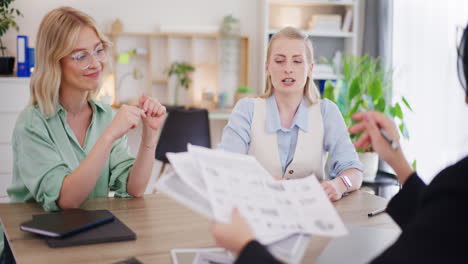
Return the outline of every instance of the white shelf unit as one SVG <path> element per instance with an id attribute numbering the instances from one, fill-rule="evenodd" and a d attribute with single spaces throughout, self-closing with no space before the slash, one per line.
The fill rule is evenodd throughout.
<path id="1" fill-rule="evenodd" d="M 183 88 L 179 88 L 179 104 L 194 106 L 199 106 L 202 99 L 202 93 L 208 89 L 219 93 L 220 88 L 219 71 L 219 41 L 221 37 L 219 34 L 199 33 L 130 33 L 108 34 L 114 44 L 114 54 L 113 68 L 115 76 L 116 95 L 119 102 L 131 100 L 143 92 L 157 98 L 164 104 L 169 105 L 173 104 L 175 82 L 174 78 L 167 79 L 167 70 L 172 62 L 185 62 L 194 66 L 196 71 L 192 73 L 192 83 L 188 92 Z M 239 85 L 248 83 L 248 37 L 240 36 L 240 58 Z M 126 64 L 119 63 L 119 54 L 127 52 L 136 48 L 147 50 L 146 54 L 130 56 L 130 61 Z M 133 80 L 130 73 L 137 67 L 145 76 L 139 80 Z"/>
<path id="2" fill-rule="evenodd" d="M 0 77 L 0 121 L 2 125 L 2 129 L 0 131 L 0 202 L 5 201 L 7 196 L 6 190 L 11 183 L 13 166 L 12 137 L 17 117 L 27 105 L 29 100 L 29 86 L 30 78 L 4 77 Z"/>
<path id="3" fill-rule="evenodd" d="M 355 37 L 355 33 L 354 32 L 350 32 L 334 31 L 336 32 L 328 31 L 304 31 L 308 36 L 313 37 L 321 37 L 340 38 L 351 38 Z M 268 35 L 272 35 L 278 32 L 278 30 L 270 30 L 268 33 Z"/>
<path id="4" fill-rule="evenodd" d="M 359 8 L 360 0 L 280 0 L 263 0 L 262 14 L 263 44 L 262 61 L 266 61 L 266 53 L 269 41 L 272 35 L 277 32 L 282 28 L 290 25 L 300 29 L 309 36 L 313 44 L 314 50 L 314 62 L 320 62 L 322 58 L 332 59 L 336 51 L 341 51 L 343 55 L 358 54 L 358 43 L 359 35 L 358 33 L 360 12 Z M 343 24 L 348 9 L 352 11 L 352 21 L 350 31 L 314 31 L 308 29 L 308 21 L 314 15 L 341 15 Z M 327 73 L 313 72 L 313 76 L 314 80 L 319 80 L 336 79 L 338 75 Z M 261 89 L 265 86 L 265 74 L 263 70 Z M 285 9 L 288 9 L 290 16 L 285 16 Z"/>
<path id="5" fill-rule="evenodd" d="M 218 110 L 213 110 L 209 111 L 209 119 L 212 120 L 225 120 L 225 121 L 229 119 L 232 109 L 216 109 Z"/>
<path id="6" fill-rule="evenodd" d="M 295 1 L 287 0 L 271 0 L 269 1 L 272 5 L 273 4 L 287 5 L 292 3 L 295 5 L 300 6 L 321 5 L 345 6 L 350 6 L 354 4 L 354 0 L 293 0 Z"/>

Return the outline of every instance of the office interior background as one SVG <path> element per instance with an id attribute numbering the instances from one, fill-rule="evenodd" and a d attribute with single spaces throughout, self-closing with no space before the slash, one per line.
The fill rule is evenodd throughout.
<path id="1" fill-rule="evenodd" d="M 111 90 L 119 86 L 120 97 L 125 93 L 128 98 L 144 91 L 148 81 L 155 96 L 171 97 L 164 90 L 173 83 L 164 79 L 164 69 L 151 73 L 147 72 L 147 62 L 144 56 L 148 49 L 144 33 L 179 32 L 200 36 L 199 40 L 185 40 L 181 37 L 174 37 L 174 41 L 158 40 L 166 43 L 164 49 L 155 48 L 155 54 L 169 52 L 173 58 L 183 59 L 192 56 L 199 59 L 202 70 L 204 58 L 214 58 L 210 52 L 218 48 L 216 43 L 202 35 L 217 32 L 225 16 L 230 15 L 238 19 L 239 33 L 249 41 L 245 42 L 246 55 L 240 65 L 243 76 L 239 77 L 257 94 L 262 93 L 264 82 L 264 61 L 271 21 L 275 19 L 278 25 L 294 25 L 298 24 L 296 15 L 309 7 L 310 2 L 326 5 L 352 2 L 357 6 L 352 21 L 353 33 L 335 36 L 321 36 L 331 41 L 316 40 L 315 49 L 341 39 L 352 46 L 345 48 L 358 55 L 366 53 L 379 57 L 388 68 L 393 70 L 393 89 L 385 93 L 395 99 L 403 96 L 409 100 L 414 112 L 404 111 L 405 118 L 410 136 L 410 140 L 403 140 L 403 148 L 409 160 L 417 160 L 417 169 L 424 180 L 429 183 L 439 170 L 468 154 L 468 108 L 465 104 L 463 93 L 457 78 L 457 26 L 464 27 L 468 22 L 468 1 L 464 0 L 329 0 L 302 1 L 236 0 L 201 0 L 197 1 L 181 0 L 137 0 L 133 1 L 105 0 L 96 1 L 88 0 L 15 0 L 12 5 L 24 14 L 16 20 L 20 31 L 11 30 L 2 38 L 9 54 L 16 56 L 17 35 L 28 35 L 29 45 L 33 47 L 40 21 L 46 13 L 56 7 L 69 6 L 82 10 L 93 17 L 104 32 L 111 32 L 113 23 L 119 18 L 123 32 L 134 33 L 115 43 L 121 53 L 134 48 L 141 55 L 128 58 L 119 57 L 114 64 L 116 72 L 109 84 Z M 3 125 L 4 121 L 14 125 L 13 116 L 6 109 L 0 116 L 3 128 L 0 156 L 0 196 L 6 197 L 6 188 L 10 182 L 12 161 L 10 141 L 13 125 Z M 19 92 L 14 90 L 19 87 L 28 88 L 27 79 L 17 86 L 5 85 L 14 77 L 0 77 L 2 102 L 23 108 L 26 100 L 4 102 Z M 211 122 L 213 148 L 218 143 L 229 113 L 223 110 L 217 118 L 214 113 Z M 130 148 L 134 154 L 137 150 L 139 137 L 129 135 Z M 219 91 L 218 82 L 212 81 L 199 89 L 210 88 L 215 95 Z M 288 11 L 274 13 L 274 4 L 283 4 L 289 7 Z M 210 76 L 209 64 L 205 73 L 199 73 L 202 79 L 219 78 Z M 157 162 L 153 171 L 154 176 L 158 173 L 161 164 Z M 120 60 L 130 60 L 127 66 L 119 66 Z M 206 91 L 204 95 L 186 94 L 200 98 L 211 94 Z M 190 54 L 186 55 L 190 45 L 196 46 Z M 20 93 L 27 96 L 28 89 Z M 135 136 L 140 131 L 132 131 Z"/>

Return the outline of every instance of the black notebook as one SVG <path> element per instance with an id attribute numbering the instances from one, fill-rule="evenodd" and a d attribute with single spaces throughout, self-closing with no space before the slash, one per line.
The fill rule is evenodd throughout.
<path id="1" fill-rule="evenodd" d="M 31 230 L 31 232 L 43 235 L 46 231 L 45 239 L 50 247 L 65 247 L 90 244 L 131 240 L 136 240 L 136 234 L 110 212 L 107 210 L 95 210 L 89 211 L 78 209 L 68 210 L 55 213 L 37 215 L 33 215 L 33 220 L 23 223 L 20 228 L 25 231 Z"/>
<path id="2" fill-rule="evenodd" d="M 110 242 L 115 242 L 132 240 L 136 240 L 136 234 L 123 223 L 116 217 L 111 221 L 106 223 L 81 232 L 75 234 L 67 237 L 61 238 L 46 238 L 48 245 L 53 248 L 74 246 L 92 244 Z"/>
<path id="3" fill-rule="evenodd" d="M 90 211 L 79 209 L 74 209 L 70 210 L 66 210 L 52 213 L 38 215 L 34 215 L 32 220 L 21 224 L 20 229 L 24 231 L 30 232 L 49 237 L 65 237 L 113 220 L 114 216 L 107 210 L 94 210 Z"/>

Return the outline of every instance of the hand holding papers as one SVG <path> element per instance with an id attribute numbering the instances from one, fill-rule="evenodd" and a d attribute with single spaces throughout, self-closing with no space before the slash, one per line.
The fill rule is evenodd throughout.
<path id="1" fill-rule="evenodd" d="M 251 156 L 225 152 L 220 150 L 213 150 L 189 145 L 188 152 L 175 154 L 168 154 L 168 158 L 173 166 L 175 173 L 165 175 L 156 183 L 156 188 L 196 211 L 210 218 L 220 222 L 229 222 L 232 208 L 237 208 L 250 225 L 258 241 L 271 246 L 272 253 L 283 254 L 289 263 L 297 254 L 288 254 L 294 249 L 304 251 L 311 234 L 326 236 L 339 236 L 347 233 L 346 229 L 331 203 L 323 191 L 316 177 L 312 175 L 303 179 L 280 181 L 273 179 L 263 167 Z"/>

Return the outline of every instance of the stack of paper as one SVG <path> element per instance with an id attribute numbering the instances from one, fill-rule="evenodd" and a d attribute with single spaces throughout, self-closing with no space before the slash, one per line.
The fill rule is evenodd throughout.
<path id="1" fill-rule="evenodd" d="M 311 234 L 326 236 L 339 236 L 347 233 L 346 228 L 314 175 L 301 179 L 286 181 L 280 181 L 273 179 L 254 157 L 246 155 L 225 152 L 220 150 L 213 150 L 189 145 L 188 152 L 166 155 L 175 171 L 164 175 L 156 184 L 157 189 L 192 209 L 209 218 L 221 222 L 229 222 L 233 208 L 237 208 L 250 225 L 258 241 L 268 246 L 269 250 L 278 258 L 289 263 L 299 263 L 307 247 Z"/>

